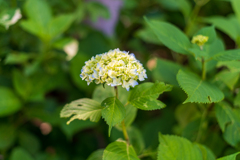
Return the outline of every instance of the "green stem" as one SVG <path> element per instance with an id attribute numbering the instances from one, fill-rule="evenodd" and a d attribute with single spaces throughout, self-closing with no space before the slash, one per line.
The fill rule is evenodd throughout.
<path id="1" fill-rule="evenodd" d="M 125 124 L 124 119 L 121 123 L 122 125 L 122 129 L 124 137 L 127 142 L 128 146 L 129 144 L 129 138 Z M 115 90 L 117 100 L 118 98 L 118 89 L 116 85 L 114 88 Z"/>
<path id="2" fill-rule="evenodd" d="M 202 80 L 205 80 L 206 78 L 206 64 L 204 58 L 202 58 Z"/>

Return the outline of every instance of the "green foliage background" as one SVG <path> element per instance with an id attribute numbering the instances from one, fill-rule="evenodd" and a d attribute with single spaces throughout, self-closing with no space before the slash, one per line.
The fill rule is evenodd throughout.
<path id="1" fill-rule="evenodd" d="M 0 159 L 13 160 L 101 160 L 104 152 L 103 160 L 128 154 L 128 159 L 156 160 L 191 159 L 198 154 L 199 159 L 211 160 L 232 154 L 232 155 L 218 160 L 234 160 L 240 150 L 240 84 L 239 80 L 240 54 L 239 48 L 240 44 L 240 0 L 123 0 L 123 5 L 116 26 L 114 35 L 109 37 L 89 25 L 88 21 L 96 21 L 99 17 L 108 18 L 112 16 L 106 7 L 96 2 L 86 2 L 82 0 L 0 0 Z M 148 110 L 164 108 L 160 110 L 145 111 L 144 106 L 138 106 L 136 97 L 144 96 L 136 89 L 130 93 L 120 88 L 119 93 L 119 100 L 123 103 L 129 102 L 126 113 L 122 111 L 122 115 L 115 115 L 118 119 L 123 120 L 124 116 L 130 139 L 131 146 L 127 147 L 126 141 L 115 141 L 123 136 L 120 128 L 113 120 L 109 120 L 107 110 L 101 111 L 106 117 L 100 120 L 101 113 L 97 112 L 87 121 L 74 120 L 67 126 L 68 119 L 60 118 L 60 112 L 65 104 L 72 105 L 74 100 L 82 98 L 92 98 L 91 108 L 102 109 L 99 105 L 105 98 L 114 96 L 114 91 L 107 87 L 98 86 L 94 84 L 87 86 L 86 82 L 81 80 L 79 76 L 84 62 L 93 56 L 115 48 L 119 48 L 134 53 L 147 69 L 148 78 L 149 82 L 159 81 L 173 85 L 173 91 L 162 94 L 159 98 L 156 94 L 149 96 L 151 103 L 161 103 L 155 99 L 157 98 L 163 102 L 162 107 L 152 108 Z M 192 36 L 198 34 L 208 35 L 210 39 L 202 52 L 190 42 Z M 73 41 L 78 42 L 78 53 L 69 61 L 63 47 Z M 21 10 L 22 17 L 16 24 L 6 27 L 7 21 L 2 18 L 7 13 L 12 17 L 17 8 Z M 207 81 L 202 81 L 198 75 L 201 75 L 201 64 L 198 60 L 203 57 L 207 60 L 206 65 Z M 157 88 L 157 84 L 147 83 L 137 89 L 149 88 L 148 93 Z M 75 119 L 87 119 L 87 117 L 71 117 Z M 110 98 L 108 102 L 115 103 L 115 98 Z M 222 103 L 213 104 L 225 99 Z M 119 151 L 113 155 L 113 150 Z M 98 123 L 91 122 L 99 119 Z M 191 92 L 197 87 L 196 92 Z M 208 110 L 203 109 L 208 105 Z M 108 136 L 111 129 L 111 137 Z M 107 123 L 111 126 L 109 130 Z M 177 145 L 181 150 L 176 149 Z"/>

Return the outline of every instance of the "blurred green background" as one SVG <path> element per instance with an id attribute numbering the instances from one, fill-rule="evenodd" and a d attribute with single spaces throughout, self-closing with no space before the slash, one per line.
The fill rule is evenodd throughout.
<path id="1" fill-rule="evenodd" d="M 173 85 L 177 83 L 173 75 L 168 74 L 168 60 L 194 68 L 196 72 L 200 72 L 198 68 L 186 57 L 173 52 L 163 45 L 145 23 L 143 16 L 153 19 L 170 22 L 178 27 L 188 35 L 190 40 L 195 32 L 202 27 L 212 23 L 216 26 L 218 33 L 227 49 L 235 48 L 240 38 L 235 35 L 226 22 L 230 21 L 233 11 L 230 0 L 140 0 L 104 0 L 94 1 L 72 0 L 0 0 L 0 160 L 6 159 L 15 160 L 85 160 L 94 151 L 105 147 L 123 134 L 114 128 L 111 137 L 107 136 L 108 127 L 103 120 L 97 123 L 76 120 L 69 125 L 66 125 L 66 119 L 61 119 L 59 115 L 62 108 L 65 104 L 77 99 L 85 97 L 91 97 L 97 85 L 93 84 L 89 85 L 79 77 L 84 62 L 93 56 L 117 48 L 134 53 L 147 70 L 148 81 L 163 81 Z M 194 109 L 184 112 L 184 108 L 189 107 L 194 104 L 179 106 L 186 98 L 184 92 L 176 86 L 173 91 L 163 95 L 159 98 L 168 105 L 165 109 L 158 111 L 139 111 L 133 124 L 133 135 L 138 135 L 139 150 L 148 149 L 156 149 L 158 142 L 158 132 L 165 134 L 174 134 L 181 135 L 191 140 L 191 134 L 194 130 L 195 124 L 199 122 L 193 118 L 198 115 Z M 217 128 L 207 136 L 203 142 L 219 157 L 237 151 L 225 143 L 221 135 L 221 130 Z M 98 90 L 93 95 L 101 96 Z M 223 19 L 224 15 L 230 18 Z"/>

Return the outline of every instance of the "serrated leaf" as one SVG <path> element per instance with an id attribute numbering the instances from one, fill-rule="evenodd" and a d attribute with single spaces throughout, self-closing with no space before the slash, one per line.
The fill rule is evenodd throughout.
<path id="1" fill-rule="evenodd" d="M 100 103 L 94 100 L 86 98 L 81 99 L 77 100 L 76 100 L 70 103 L 71 104 L 66 104 L 62 110 L 60 114 L 60 116 L 65 118 L 69 117 L 73 115 L 69 121 L 66 123 L 68 124 L 74 120 L 77 119 L 83 120 L 90 119 L 90 121 L 95 122 L 99 121 L 100 117 L 101 117 L 101 113 L 103 108 Z"/>
<path id="2" fill-rule="evenodd" d="M 137 156 L 135 152 L 133 147 L 130 145 L 129 145 L 124 141 L 117 141 L 108 145 L 104 151 L 103 156 L 103 160 L 140 160 Z"/>
<path id="3" fill-rule="evenodd" d="M 216 159 L 219 160 L 236 160 L 237 155 L 239 155 L 240 153 L 240 152 L 236 152 L 238 153 L 233 154 L 223 157 Z"/>
<path id="4" fill-rule="evenodd" d="M 110 97 L 106 99 L 101 103 L 102 108 L 103 107 L 105 108 L 102 111 L 102 116 L 105 120 L 109 126 L 109 135 L 110 137 L 111 130 L 113 126 L 121 122 L 124 118 L 126 114 L 126 111 L 123 104 L 115 97 Z"/>
<path id="5" fill-rule="evenodd" d="M 11 89 L 4 87 L 0 87 L 0 117 L 6 116 L 14 113 L 20 109 L 21 109 L 22 105 L 21 101 L 20 100 Z"/>
<path id="6" fill-rule="evenodd" d="M 240 61 L 222 61 L 224 62 L 221 61 L 217 63 L 217 67 L 219 67 L 226 66 L 230 71 L 235 72 L 240 72 Z"/>
<path id="7" fill-rule="evenodd" d="M 179 70 L 180 69 L 185 70 L 185 69 L 182 65 L 172 62 L 174 61 L 170 61 L 163 59 L 157 59 L 157 65 L 155 69 L 154 68 L 152 72 L 153 74 L 153 78 L 156 80 L 163 81 L 170 84 L 178 86 L 178 82 L 177 81 L 176 76 Z"/>
<path id="8" fill-rule="evenodd" d="M 240 119 L 239 115 L 240 113 L 240 109 L 232 109 L 226 102 L 222 103 L 224 102 L 217 104 L 216 103 L 215 109 L 217 120 L 221 129 L 222 130 L 224 139 L 231 145 L 236 147 L 240 145 Z"/>
<path id="9" fill-rule="evenodd" d="M 188 97 L 183 103 L 191 102 L 202 103 L 209 103 L 218 102 L 224 99 L 224 95 L 221 90 L 217 88 L 214 84 L 209 83 L 206 81 L 201 80 L 198 76 L 192 73 L 180 70 L 177 75 L 177 79 L 180 86 L 186 93 L 188 96 Z"/>
<path id="10" fill-rule="evenodd" d="M 208 60 L 214 59 L 212 60 L 223 61 L 227 61 L 240 60 L 240 49 L 232 49 L 234 50 L 230 50 L 219 52 L 221 53 L 216 54 L 210 59 Z"/>
<path id="11" fill-rule="evenodd" d="M 220 72 L 216 75 L 216 79 L 221 81 L 226 85 L 232 90 L 233 90 L 236 83 L 238 82 L 239 78 L 239 73 L 237 72 L 233 72 L 226 70 L 224 70 Z"/>
<path id="12" fill-rule="evenodd" d="M 158 150 L 158 160 L 215 160 L 215 158 L 213 154 L 210 150 L 203 146 L 199 144 L 194 144 L 187 140 L 187 139 L 180 137 L 168 135 L 163 135 L 159 134 L 159 138 L 160 144 Z"/>
<path id="13" fill-rule="evenodd" d="M 166 46 L 172 50 L 178 53 L 185 54 L 189 54 L 188 49 L 189 47 L 190 49 L 191 44 L 189 40 L 185 34 L 179 29 L 171 24 L 170 23 L 153 20 L 148 20 L 146 17 L 145 20 L 147 23 L 155 33 L 160 41 Z"/>
<path id="14" fill-rule="evenodd" d="M 160 101 L 156 100 L 159 96 L 161 94 L 166 91 L 170 91 L 172 89 L 172 85 L 168 85 L 162 82 L 150 83 L 146 82 L 148 83 L 144 83 L 136 87 L 132 90 L 131 90 L 128 102 L 135 107 L 144 110 L 150 110 L 161 109 L 165 107 L 165 104 Z"/>
<path id="15" fill-rule="evenodd" d="M 89 160 L 102 160 L 104 149 L 100 149 L 95 151 L 86 159 Z"/>

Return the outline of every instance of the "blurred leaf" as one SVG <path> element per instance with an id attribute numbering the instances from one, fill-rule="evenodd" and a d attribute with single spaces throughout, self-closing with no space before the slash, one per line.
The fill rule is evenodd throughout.
<path id="1" fill-rule="evenodd" d="M 98 150 L 93 152 L 87 159 L 88 160 L 102 160 L 104 149 L 100 149 Z"/>
<path id="2" fill-rule="evenodd" d="M 0 87 L 0 117 L 6 116 L 10 115 L 14 113 L 20 109 L 21 109 L 22 105 L 20 100 L 19 99 L 11 89 L 3 87 Z"/>
<path id="3" fill-rule="evenodd" d="M 11 147 L 13 144 L 16 138 L 16 131 L 13 125 L 7 124 L 0 124 L 0 151 L 5 150 Z"/>
<path id="4" fill-rule="evenodd" d="M 191 102 L 202 103 L 207 103 L 218 102 L 224 99 L 224 95 L 221 90 L 218 89 L 215 85 L 211 84 L 206 81 L 201 80 L 198 76 L 192 73 L 180 70 L 177 75 L 177 79 L 180 86 L 186 93 L 188 96 L 188 97 L 183 103 Z"/>
<path id="5" fill-rule="evenodd" d="M 185 138 L 186 138 L 191 141 L 196 141 L 198 134 L 201 121 L 201 120 L 202 119 L 199 118 L 195 119 L 187 124 L 185 128 L 183 130 L 181 135 Z M 206 121 L 205 120 L 202 125 L 203 126 L 205 126 L 202 128 L 207 128 L 206 124 L 207 125 Z M 203 131 L 201 132 L 206 133 L 206 130 L 204 129 L 201 130 Z M 202 141 L 204 136 L 200 137 L 201 139 L 198 141 Z"/>
<path id="6" fill-rule="evenodd" d="M 95 22 L 96 22 L 99 17 L 101 17 L 105 19 L 106 19 L 110 18 L 110 12 L 109 12 L 107 7 L 102 4 L 98 2 L 92 1 L 93 2 L 89 2 L 86 4 L 86 8 L 90 15 L 91 20 Z"/>
<path id="7" fill-rule="evenodd" d="M 231 0 L 232 7 L 234 11 L 239 23 L 240 23 L 240 11 L 238 7 L 239 5 L 240 7 L 240 1 L 238 0 Z"/>
<path id="8" fill-rule="evenodd" d="M 160 144 L 158 150 L 158 160 L 172 160 L 178 158 L 176 159 L 193 160 L 215 160 L 215 158 L 213 154 L 212 154 L 210 150 L 203 146 L 198 144 L 194 144 L 189 141 L 186 139 L 181 137 L 166 135 L 161 135 L 160 133 L 159 138 Z"/>
<path id="9" fill-rule="evenodd" d="M 41 146 L 40 143 L 40 142 L 36 136 L 29 132 L 23 131 L 25 132 L 20 132 L 18 136 L 19 136 L 19 142 L 20 146 L 27 150 L 30 153 L 34 155 L 35 154 L 39 151 Z"/>
<path id="10" fill-rule="evenodd" d="M 222 130 L 224 139 L 231 145 L 237 147 L 239 147 L 240 145 L 240 133 L 239 135 L 240 129 L 240 116 L 239 118 L 240 110 L 238 109 L 232 109 L 226 102 L 222 103 L 224 102 L 217 104 L 215 107 L 215 109 L 217 120 L 221 129 Z"/>
<path id="11" fill-rule="evenodd" d="M 106 99 L 106 98 L 115 96 L 115 92 L 113 87 L 105 85 L 103 88 L 103 85 L 98 85 L 95 89 L 93 93 L 93 94 L 92 98 L 97 101 L 100 102 L 101 102 Z M 126 89 L 121 87 L 122 86 L 118 86 L 118 93 L 119 91 L 118 96 L 119 96 L 118 99 L 123 103 L 121 104 L 126 104 L 128 99 L 129 93 Z"/>
<path id="12" fill-rule="evenodd" d="M 125 106 L 126 111 L 126 115 L 124 119 L 125 125 L 127 127 L 131 126 L 131 125 L 135 119 L 137 115 L 137 110 L 139 110 L 135 107 L 129 104 Z"/>
<path id="13" fill-rule="evenodd" d="M 211 58 L 218 61 L 227 61 L 240 60 L 240 49 L 232 49 L 234 50 L 230 50 L 219 52 L 221 53 L 216 54 Z"/>
<path id="14" fill-rule="evenodd" d="M 15 9 L 8 9 L 10 8 L 6 9 L 0 12 L 0 25 L 2 25 L 7 29 L 10 27 L 8 26 L 15 25 L 13 24 L 17 23 L 18 20 L 22 18 L 21 12 L 19 8 Z"/>
<path id="15" fill-rule="evenodd" d="M 238 82 L 239 78 L 239 72 L 233 72 L 226 70 L 224 70 L 220 72 L 216 75 L 216 79 L 221 81 L 226 85 L 232 90 L 233 90 L 236 83 Z"/>
<path id="16" fill-rule="evenodd" d="M 8 54 L 5 60 L 5 63 L 8 64 L 23 64 L 29 61 L 33 56 L 34 55 L 24 53 L 20 53 L 14 54 L 16 53 L 11 53 L 9 54 Z"/>
<path id="17" fill-rule="evenodd" d="M 236 106 L 240 107 L 240 93 L 239 91 L 234 100 L 234 106 Z"/>
<path id="18" fill-rule="evenodd" d="M 128 100 L 130 104 L 137 108 L 144 110 L 150 110 L 161 109 L 165 107 L 166 105 L 160 101 L 156 100 L 159 96 L 161 94 L 166 91 L 171 91 L 172 87 L 171 85 L 166 84 L 162 82 L 151 83 L 147 82 L 137 86 L 130 92 L 129 100 Z"/>
<path id="19" fill-rule="evenodd" d="M 74 19 L 73 15 L 69 14 L 64 14 L 66 15 L 61 15 L 56 17 L 52 19 L 50 23 L 48 25 L 49 30 L 49 34 L 51 38 L 58 36 L 60 34 L 61 34 L 69 28 Z"/>
<path id="20" fill-rule="evenodd" d="M 126 160 L 124 159 L 133 160 L 140 160 L 137 156 L 131 144 L 130 146 L 124 141 L 117 141 L 108 145 L 104 151 L 103 156 L 103 160 Z"/>
<path id="21" fill-rule="evenodd" d="M 111 130 L 113 126 L 121 122 L 124 118 L 126 114 L 126 111 L 123 104 L 115 97 L 111 97 L 106 99 L 101 103 L 102 108 L 103 107 L 105 108 L 102 111 L 102 116 L 105 120 L 108 125 L 109 125 L 109 135 L 110 137 Z"/>
<path id="22" fill-rule="evenodd" d="M 217 67 L 219 67 L 226 66 L 230 71 L 235 72 L 240 72 L 240 61 L 221 61 L 217 63 Z"/>
<path id="23" fill-rule="evenodd" d="M 236 160 L 237 155 L 239 155 L 240 153 L 240 152 L 237 152 L 237 153 L 227 156 L 220 158 L 216 159 L 219 160 Z"/>
<path id="24" fill-rule="evenodd" d="M 174 61 L 170 61 L 163 59 L 159 59 L 161 58 L 157 59 L 157 67 L 151 72 L 153 72 L 153 76 L 154 80 L 165 81 L 163 82 L 169 83 L 173 85 L 178 86 L 178 82 L 177 81 L 176 76 L 179 70 L 179 69 L 184 70 L 185 70 L 184 67 L 179 64 L 172 62 Z"/>
<path id="25" fill-rule="evenodd" d="M 151 21 L 146 18 L 144 19 L 155 33 L 161 42 L 166 46 L 172 50 L 178 53 L 185 54 L 189 54 L 188 49 L 189 47 L 190 49 L 191 44 L 189 40 L 185 34 L 179 29 L 177 28 L 173 25 L 169 23 L 152 20 Z"/>
<path id="26" fill-rule="evenodd" d="M 34 160 L 32 156 L 22 148 L 18 147 L 19 148 L 14 148 L 14 149 L 11 154 L 10 156 L 10 160 Z"/>
<path id="27" fill-rule="evenodd" d="M 155 44 L 159 45 L 163 45 L 162 44 L 155 34 L 151 29 L 150 27 L 146 27 L 142 29 L 141 29 L 136 32 L 136 36 L 140 38 L 144 41 Z"/>
<path id="28" fill-rule="evenodd" d="M 207 36 L 209 38 L 207 42 L 205 43 L 208 44 L 213 43 L 216 39 L 217 38 L 215 30 L 215 27 L 213 26 L 207 26 L 209 27 L 204 27 L 199 30 L 196 34 L 193 35 L 195 36 L 200 35 Z"/>
<path id="29" fill-rule="evenodd" d="M 71 116 L 72 116 L 70 120 L 66 123 L 69 124 L 74 120 L 77 119 L 81 120 L 85 120 L 89 118 L 91 122 L 98 122 L 101 117 L 101 113 L 103 108 L 100 103 L 94 100 L 86 98 L 81 99 L 77 100 L 71 102 L 70 104 L 66 104 L 59 115 L 63 118 L 67 118 Z"/>
<path id="30" fill-rule="evenodd" d="M 142 134 L 138 129 L 134 127 L 131 127 L 127 129 L 130 141 L 130 145 L 131 143 L 133 147 L 134 148 L 136 153 L 139 154 L 142 152 L 145 147 L 144 140 Z"/>

